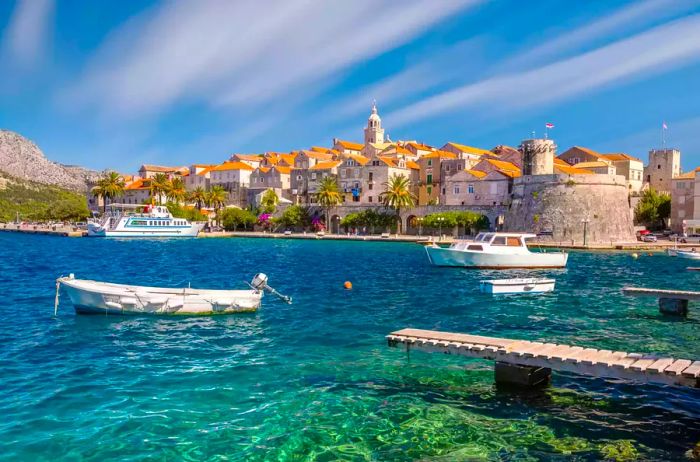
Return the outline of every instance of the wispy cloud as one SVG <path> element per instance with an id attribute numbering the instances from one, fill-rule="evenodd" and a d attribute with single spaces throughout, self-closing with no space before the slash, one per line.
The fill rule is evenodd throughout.
<path id="1" fill-rule="evenodd" d="M 553 58 L 560 58 L 573 50 L 580 51 L 582 48 L 603 40 L 610 40 L 628 34 L 636 29 L 665 21 L 680 13 L 697 9 L 698 5 L 694 2 L 688 1 L 664 0 L 636 1 L 588 24 L 572 30 L 568 29 L 562 33 L 552 38 L 545 37 L 540 44 L 516 55 L 512 58 L 505 61 L 497 68 L 502 69 L 520 69 L 536 67 Z"/>
<path id="2" fill-rule="evenodd" d="M 50 22 L 54 8 L 54 0 L 19 0 L 16 6 L 3 38 L 3 45 L 4 51 L 11 60 L 23 67 L 35 64 L 44 54 L 50 26 Z"/>
<path id="3" fill-rule="evenodd" d="M 568 99 L 588 92 L 671 71 L 700 59 L 700 15 L 693 15 L 681 20 L 671 22 L 648 31 L 580 55 L 528 71 L 519 73 L 500 75 L 474 83 L 470 83 L 430 97 L 392 113 L 387 116 L 395 126 L 404 125 L 436 115 L 470 109 L 477 106 L 484 112 L 499 113 L 540 104 L 545 105 Z"/>
<path id="4" fill-rule="evenodd" d="M 89 65 L 84 75 L 70 93 L 69 99 L 123 116 L 132 117 L 159 111 L 179 102 L 202 102 L 215 106 L 239 108 L 266 102 L 289 93 L 311 92 L 324 80 L 353 64 L 376 56 L 408 41 L 435 23 L 477 2 L 477 0 L 448 0 L 436 3 L 429 0 L 414 0 L 398 3 L 357 0 L 350 2 L 318 2 L 311 0 L 230 1 L 222 0 L 180 1 L 161 5 L 115 33 Z"/>

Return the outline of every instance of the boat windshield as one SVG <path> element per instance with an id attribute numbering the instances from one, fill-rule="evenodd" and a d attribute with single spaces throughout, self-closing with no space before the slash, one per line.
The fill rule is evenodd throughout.
<path id="1" fill-rule="evenodd" d="M 490 242 L 494 235 L 493 233 L 481 233 L 476 237 L 475 241 L 478 242 Z"/>

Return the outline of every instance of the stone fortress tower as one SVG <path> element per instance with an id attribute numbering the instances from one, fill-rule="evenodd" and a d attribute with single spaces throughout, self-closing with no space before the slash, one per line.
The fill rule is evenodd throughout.
<path id="1" fill-rule="evenodd" d="M 522 141 L 521 150 L 523 157 L 523 175 L 550 175 L 554 173 L 554 159 L 556 151 L 556 146 L 552 140 L 548 139 L 528 139 Z"/>
<path id="2" fill-rule="evenodd" d="M 668 148 L 669 149 L 651 149 L 649 152 L 649 163 L 644 169 L 644 180 L 652 188 L 659 191 L 671 192 L 671 179 L 678 177 L 681 173 L 681 169 L 680 165 L 681 153 L 678 149 Z"/>
<path id="3" fill-rule="evenodd" d="M 381 119 L 377 113 L 376 100 L 372 107 L 371 113 L 368 119 L 368 124 L 364 131 L 364 145 L 379 143 L 379 144 L 384 143 L 384 130 L 381 124 Z"/>
<path id="4" fill-rule="evenodd" d="M 582 245 L 635 240 L 632 217 L 625 176 L 601 174 L 570 174 L 566 166 L 555 164 L 556 146 L 552 139 L 525 139 L 519 148 L 523 156 L 523 176 L 515 179 L 513 184 L 512 201 L 505 216 L 504 227 L 505 231 L 531 232 L 551 235 L 551 240 Z"/>

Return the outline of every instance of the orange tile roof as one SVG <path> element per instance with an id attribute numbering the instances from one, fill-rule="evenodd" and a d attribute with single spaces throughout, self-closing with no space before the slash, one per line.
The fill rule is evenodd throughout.
<path id="1" fill-rule="evenodd" d="M 516 165 L 510 162 L 502 161 L 494 159 L 487 158 L 486 161 L 496 167 L 500 172 L 500 170 L 516 172 L 520 172 L 520 168 Z"/>
<path id="2" fill-rule="evenodd" d="M 379 161 L 380 160 L 390 167 L 396 167 L 395 162 L 394 164 L 395 159 L 390 157 L 382 156 L 378 156 Z"/>
<path id="3" fill-rule="evenodd" d="M 643 162 L 639 159 L 624 153 L 611 153 L 609 154 L 604 154 L 602 157 L 608 160 L 613 161 L 617 161 L 630 160 L 634 161 Z"/>
<path id="4" fill-rule="evenodd" d="M 136 190 L 149 189 L 150 187 L 150 181 L 148 180 L 140 179 L 140 178 L 125 186 L 124 190 Z"/>
<path id="5" fill-rule="evenodd" d="M 310 168 L 310 170 L 323 170 L 335 168 L 339 166 L 342 162 L 343 161 L 323 161 L 325 162 L 320 162 Z"/>
<path id="6" fill-rule="evenodd" d="M 363 144 L 347 141 L 341 140 L 337 140 L 337 144 L 341 146 L 346 149 L 355 150 L 359 151 L 360 150 L 364 149 L 364 145 Z"/>
<path id="7" fill-rule="evenodd" d="M 337 150 L 330 148 L 321 147 L 317 146 L 313 146 L 309 149 L 312 151 L 323 153 L 328 153 L 330 154 L 337 153 Z"/>
<path id="8" fill-rule="evenodd" d="M 232 156 L 234 156 L 239 160 L 241 160 L 259 162 L 263 160 L 263 155 L 257 154 L 235 154 Z"/>
<path id="9" fill-rule="evenodd" d="M 258 167 L 258 170 L 264 173 L 265 173 L 269 172 L 271 168 L 269 167 Z"/>
<path id="10" fill-rule="evenodd" d="M 411 160 L 407 160 L 406 162 L 406 166 L 411 169 L 416 170 L 420 170 L 420 166 L 415 162 Z"/>
<path id="11" fill-rule="evenodd" d="M 689 172 L 684 173 L 672 179 L 672 181 L 679 180 L 695 179 L 697 169 L 696 170 Z"/>
<path id="12" fill-rule="evenodd" d="M 354 160 L 362 166 L 363 166 L 369 162 L 369 158 L 356 154 L 345 154 L 346 157 Z"/>
<path id="13" fill-rule="evenodd" d="M 280 156 L 282 160 L 290 166 L 293 165 L 297 154 L 295 153 L 291 153 L 287 154 L 281 154 Z"/>
<path id="14" fill-rule="evenodd" d="M 205 175 L 211 172 L 216 166 L 211 166 L 209 167 L 204 169 L 197 173 L 197 175 Z"/>
<path id="15" fill-rule="evenodd" d="M 418 150 L 426 150 L 431 151 L 435 149 L 434 147 L 420 143 L 412 141 L 405 144 L 412 146 Z"/>
<path id="16" fill-rule="evenodd" d="M 559 165 L 570 166 L 570 164 L 564 160 L 559 158 L 560 157 L 555 157 L 554 159 L 554 163 L 555 165 Z"/>
<path id="17" fill-rule="evenodd" d="M 272 167 L 281 173 L 284 174 L 290 174 L 291 172 L 291 167 L 281 166 L 277 165 L 277 166 Z"/>
<path id="18" fill-rule="evenodd" d="M 493 154 L 493 152 L 479 148 L 474 147 L 461 144 L 452 142 L 448 142 L 446 143 L 454 147 L 463 152 L 479 155 L 488 154 Z"/>
<path id="19" fill-rule="evenodd" d="M 597 158 L 602 158 L 603 156 L 604 155 L 591 149 L 579 146 L 574 146 L 570 149 L 576 149 L 581 151 L 592 156 L 594 156 Z M 562 155 L 566 153 L 566 152 L 562 154 Z"/>
<path id="20" fill-rule="evenodd" d="M 502 174 L 511 178 L 516 178 L 522 176 L 521 172 L 518 170 L 513 170 L 497 169 L 497 173 L 498 172 Z"/>
<path id="21" fill-rule="evenodd" d="M 193 164 L 192 167 L 199 168 L 207 168 L 215 166 L 217 164 Z"/>
<path id="22" fill-rule="evenodd" d="M 482 178 L 486 176 L 487 174 L 487 173 L 477 170 L 469 169 L 467 169 L 464 171 L 475 176 L 478 178 Z"/>
<path id="23" fill-rule="evenodd" d="M 333 155 L 328 153 L 323 153 L 315 151 L 303 150 L 304 151 L 300 151 L 305 155 L 310 158 L 313 158 L 319 160 L 331 160 L 333 159 Z"/>
<path id="24" fill-rule="evenodd" d="M 555 173 L 560 173 L 572 175 L 581 174 L 594 174 L 594 172 L 589 170 L 577 168 L 576 167 L 560 165 L 555 165 L 554 167 Z"/>
<path id="25" fill-rule="evenodd" d="M 243 170 L 247 170 L 251 171 L 255 169 L 247 164 L 243 162 L 237 161 L 227 161 L 213 168 L 209 171 L 220 171 Z"/>
<path id="26" fill-rule="evenodd" d="M 426 158 L 441 158 L 456 159 L 457 155 L 453 153 L 446 151 L 439 150 L 435 150 L 428 154 L 426 154 L 420 157 L 421 159 Z"/>

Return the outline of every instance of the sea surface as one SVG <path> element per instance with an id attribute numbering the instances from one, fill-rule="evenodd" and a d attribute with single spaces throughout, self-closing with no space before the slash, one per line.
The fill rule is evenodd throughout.
<path id="1" fill-rule="evenodd" d="M 625 383 L 554 372 L 552 387 L 537 391 L 503 391 L 494 387 L 492 362 L 414 352 L 409 355 L 387 347 L 384 335 L 406 326 L 700 358 L 700 306 L 695 304 L 684 321 L 659 315 L 656 301 L 623 297 L 619 289 L 626 284 L 697 290 L 700 273 L 685 271 L 687 260 L 643 253 L 635 260 L 629 252 L 572 252 L 567 270 L 538 272 L 558 279 L 555 294 L 491 297 L 478 292 L 479 279 L 525 274 L 430 267 L 421 246 L 405 243 L 267 239 L 123 240 L 66 238 L 0 233 L 1 304 L 0 314 L 0 461 L 204 460 L 225 461 L 501 461 L 688 460 L 684 454 L 700 440 L 700 390 Z M 256 272 L 267 272 L 272 286 L 295 299 L 291 306 L 267 296 L 256 314 L 196 318 L 76 316 L 67 295 L 63 295 L 57 318 L 53 314 L 55 278 L 64 275 L 134 284 L 243 289 Z M 353 290 L 344 290 L 343 281 L 352 281 Z"/>

